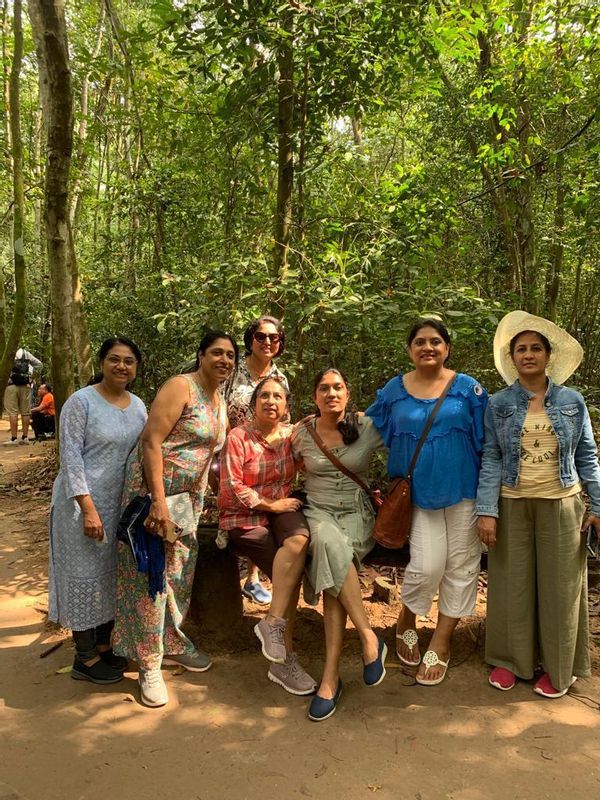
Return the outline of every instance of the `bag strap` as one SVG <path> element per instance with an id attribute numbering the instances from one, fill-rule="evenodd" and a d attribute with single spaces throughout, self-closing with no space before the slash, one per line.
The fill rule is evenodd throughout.
<path id="1" fill-rule="evenodd" d="M 430 414 L 428 418 L 411 460 L 406 477 L 410 481 L 412 478 L 412 474 L 416 465 L 417 460 L 428 434 L 432 427 L 436 417 L 450 389 L 456 378 L 455 372 L 445 386 Z"/>
<path id="2" fill-rule="evenodd" d="M 302 421 L 302 423 L 318 447 L 333 465 L 341 472 L 361 487 L 369 496 L 373 497 L 373 493 L 369 485 L 353 472 L 344 465 L 331 451 L 325 444 L 316 430 L 315 426 L 311 424 L 313 418 L 309 418 Z"/>

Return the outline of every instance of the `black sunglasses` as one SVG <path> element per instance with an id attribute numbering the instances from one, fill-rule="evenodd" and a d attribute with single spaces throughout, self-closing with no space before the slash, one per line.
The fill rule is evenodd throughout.
<path id="1" fill-rule="evenodd" d="M 281 338 L 279 333 L 270 334 L 258 331 L 254 333 L 253 338 L 260 343 L 264 343 L 267 339 L 274 344 L 278 344 Z"/>

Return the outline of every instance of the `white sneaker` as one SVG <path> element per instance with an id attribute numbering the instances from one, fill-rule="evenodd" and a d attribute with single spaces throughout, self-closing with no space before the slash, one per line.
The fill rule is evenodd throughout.
<path id="1" fill-rule="evenodd" d="M 8 445 L 17 445 L 19 444 L 19 440 L 16 438 L 14 439 L 9 439 L 3 444 Z"/>
<path id="2" fill-rule="evenodd" d="M 144 705 L 151 707 L 159 707 L 168 703 L 168 692 L 162 676 L 160 668 L 146 671 L 139 669 L 138 682 L 140 686 L 141 700 Z"/>

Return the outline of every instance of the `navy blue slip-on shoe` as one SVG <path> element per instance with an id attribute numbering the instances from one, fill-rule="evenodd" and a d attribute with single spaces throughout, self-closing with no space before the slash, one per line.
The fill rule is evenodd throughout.
<path id="1" fill-rule="evenodd" d="M 375 660 L 364 666 L 363 671 L 363 677 L 364 683 L 368 686 L 376 686 L 382 682 L 386 674 L 385 666 L 385 662 L 387 654 L 387 647 L 383 640 L 379 638 L 378 656 Z"/>
<path id="2" fill-rule="evenodd" d="M 308 712 L 308 718 L 313 721 L 321 721 L 325 720 L 333 715 L 335 711 L 342 692 L 342 682 L 340 678 L 334 697 L 331 699 L 325 699 L 315 694 L 310 704 Z"/>

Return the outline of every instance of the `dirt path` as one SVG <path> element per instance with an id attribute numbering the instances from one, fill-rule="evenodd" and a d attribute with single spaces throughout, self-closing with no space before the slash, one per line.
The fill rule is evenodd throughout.
<path id="1" fill-rule="evenodd" d="M 349 631 L 343 674 L 345 689 L 338 711 L 327 723 L 313 724 L 306 719 L 307 699 L 292 697 L 266 679 L 266 664 L 256 650 L 216 653 L 213 670 L 201 675 L 170 673 L 167 680 L 172 702 L 164 709 L 147 709 L 138 704 L 134 672 L 114 687 L 96 688 L 55 671 L 72 663 L 72 650 L 68 641 L 42 661 L 39 654 L 65 635 L 45 622 L 47 495 L 32 496 L 32 490 L 16 492 L 24 470 L 40 464 L 41 445 L 0 448 L 0 684 L 3 701 L 0 734 L 0 800 L 143 800 L 186 800 L 328 798 L 395 800 L 506 800 L 600 796 L 600 672 L 596 650 L 594 678 L 576 683 L 573 694 L 555 702 L 536 697 L 526 683 L 505 694 L 488 687 L 481 652 L 481 619 L 463 626 L 452 657 L 458 664 L 439 688 L 418 687 L 391 657 L 387 678 L 378 689 L 362 686 L 357 640 Z M 304 664 L 318 677 L 323 654 L 320 620 L 315 611 L 303 610 L 299 618 L 300 649 Z M 392 646 L 391 624 L 395 611 L 382 603 L 370 603 L 372 618 Z M 258 607 L 248 607 L 248 628 Z M 5 439 L 6 422 L 0 422 L 0 441 Z"/>

